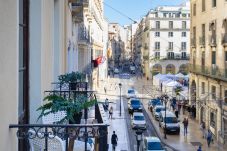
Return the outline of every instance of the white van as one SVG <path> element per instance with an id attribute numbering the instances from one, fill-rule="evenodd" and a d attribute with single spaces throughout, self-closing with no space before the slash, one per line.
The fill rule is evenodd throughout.
<path id="1" fill-rule="evenodd" d="M 175 115 L 176 114 L 174 114 L 170 111 L 166 111 L 166 119 L 165 116 L 165 111 L 161 111 L 159 115 L 159 125 L 164 131 L 165 129 L 168 134 L 168 132 L 170 133 L 174 133 L 179 134 L 180 132 L 180 125 L 178 120 Z M 165 128 L 165 120 L 166 122 L 166 130 Z"/>
<path id="2" fill-rule="evenodd" d="M 155 106 L 155 108 L 153 110 L 153 114 L 156 120 L 159 120 L 159 114 L 160 112 L 165 110 L 165 106 L 161 105 L 159 105 Z"/>

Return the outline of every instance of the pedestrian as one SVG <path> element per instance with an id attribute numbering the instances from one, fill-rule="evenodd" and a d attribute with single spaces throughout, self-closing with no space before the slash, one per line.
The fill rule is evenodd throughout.
<path id="1" fill-rule="evenodd" d="M 183 122 L 182 122 L 184 126 L 184 136 L 187 135 L 188 121 L 188 119 L 186 118 L 184 118 Z"/>
<path id="2" fill-rule="evenodd" d="M 205 136 L 206 134 L 205 126 L 205 122 L 203 121 L 202 121 L 200 126 L 202 133 L 202 137 L 205 138 L 207 137 Z"/>
<path id="3" fill-rule="evenodd" d="M 208 128 L 207 137 L 207 142 L 209 148 L 210 146 L 210 144 L 212 140 L 212 134 L 210 130 Z"/>
<path id="4" fill-rule="evenodd" d="M 104 89 L 105 95 L 107 91 L 106 87 L 105 86 Z"/>
<path id="5" fill-rule="evenodd" d="M 115 151 L 115 149 L 117 145 L 118 138 L 116 134 L 115 135 L 115 131 L 114 130 L 111 138 L 111 142 L 113 150 L 114 151 Z"/>
<path id="6" fill-rule="evenodd" d="M 197 151 L 202 151 L 202 147 L 200 145 L 199 148 L 198 147 Z"/>
<path id="7" fill-rule="evenodd" d="M 112 118 L 113 112 L 113 107 L 111 106 L 109 110 L 109 118 L 113 119 Z"/>
<path id="8" fill-rule="evenodd" d="M 161 91 L 162 93 L 163 84 L 161 82 Z"/>
<path id="9" fill-rule="evenodd" d="M 175 111 L 175 115 L 177 118 L 178 120 L 178 108 L 176 107 Z"/>

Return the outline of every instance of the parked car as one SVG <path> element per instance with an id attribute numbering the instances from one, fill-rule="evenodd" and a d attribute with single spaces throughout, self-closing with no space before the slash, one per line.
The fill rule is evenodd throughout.
<path id="1" fill-rule="evenodd" d="M 127 96 L 128 99 L 132 98 L 136 98 L 136 91 L 133 89 L 128 89 Z"/>
<path id="2" fill-rule="evenodd" d="M 156 120 L 159 120 L 159 114 L 160 112 L 165 110 L 165 106 L 161 105 L 156 105 L 154 109 L 153 110 L 153 114 Z"/>
<path id="3" fill-rule="evenodd" d="M 180 125 L 178 120 L 175 115 L 175 114 L 170 111 L 166 111 L 166 118 L 165 115 L 165 111 L 161 111 L 159 115 L 159 125 L 162 129 L 168 133 L 174 133 L 179 134 L 180 132 Z M 165 120 L 166 122 L 166 130 L 165 127 Z"/>
<path id="4" fill-rule="evenodd" d="M 145 130 L 146 128 L 146 122 L 144 116 L 142 112 L 134 112 L 132 118 L 131 125 L 132 123 L 132 128 L 135 129 L 141 129 Z"/>
<path id="5" fill-rule="evenodd" d="M 151 99 L 148 104 L 148 109 L 152 112 L 153 112 L 153 108 L 157 105 L 162 105 L 162 103 L 160 99 Z"/>
<path id="6" fill-rule="evenodd" d="M 135 66 L 130 66 L 130 72 L 133 74 L 135 74 L 135 70 L 136 70 Z"/>
<path id="7" fill-rule="evenodd" d="M 145 137 L 143 141 L 143 151 L 165 151 L 164 147 L 163 147 L 159 138 L 157 137 Z"/>
<path id="8" fill-rule="evenodd" d="M 128 105 L 128 110 L 131 115 L 134 111 L 142 112 L 142 104 L 140 100 L 135 98 L 133 98 L 129 100 Z"/>
<path id="9" fill-rule="evenodd" d="M 114 69 L 114 74 L 119 74 L 119 69 L 117 68 Z"/>

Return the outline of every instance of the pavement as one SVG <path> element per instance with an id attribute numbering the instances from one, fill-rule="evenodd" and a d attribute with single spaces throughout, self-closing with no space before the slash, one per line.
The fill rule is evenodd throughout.
<path id="1" fill-rule="evenodd" d="M 110 103 L 111 102 L 109 105 L 109 109 L 111 105 L 113 108 L 113 117 L 112 119 L 108 119 L 108 122 L 110 126 L 108 128 L 108 141 L 109 147 L 108 151 L 112 151 L 111 138 L 114 130 L 118 137 L 118 144 L 115 150 L 116 151 L 130 151 L 129 137 L 128 137 L 126 121 L 126 116 L 124 108 L 124 104 L 122 100 L 121 103 L 121 117 L 120 114 L 120 106 L 119 89 L 119 85 L 118 87 L 119 80 L 117 79 L 112 79 L 106 79 L 105 81 L 101 81 L 100 84 L 98 91 L 98 96 L 101 101 L 104 101 L 107 97 Z M 105 86 L 107 90 L 106 94 L 105 95 L 104 88 Z M 109 115 L 107 111 L 106 114 L 108 118 L 109 116 Z"/>

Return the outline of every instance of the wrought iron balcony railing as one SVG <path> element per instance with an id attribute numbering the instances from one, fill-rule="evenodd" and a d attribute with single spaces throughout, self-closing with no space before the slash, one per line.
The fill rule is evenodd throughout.
<path id="1" fill-rule="evenodd" d="M 205 47 L 205 36 L 203 36 L 199 38 L 199 43 L 201 47 Z"/>
<path id="2" fill-rule="evenodd" d="M 216 40 L 216 34 L 212 34 L 214 35 L 210 35 L 209 38 L 209 44 L 211 47 L 215 47 L 217 45 Z"/>
<path id="3" fill-rule="evenodd" d="M 89 33 L 85 26 L 81 26 L 79 27 L 78 36 L 78 40 L 79 44 L 83 44 L 86 45 L 90 44 L 90 38 Z"/>
<path id="4" fill-rule="evenodd" d="M 215 65 L 211 66 L 212 67 L 198 65 L 190 64 L 190 72 L 201 75 L 216 79 L 223 80 L 223 81 L 227 81 L 227 67 L 226 69 L 222 69 L 218 68 L 219 67 Z"/>
<path id="5" fill-rule="evenodd" d="M 225 34 L 222 34 L 222 45 L 227 46 L 227 33 L 223 33 Z"/>
<path id="6" fill-rule="evenodd" d="M 47 151 L 51 148 L 55 147 L 57 146 L 50 146 L 61 140 L 62 140 L 65 151 L 69 150 L 71 146 L 70 143 L 75 140 L 79 139 L 84 141 L 85 151 L 87 148 L 88 138 L 95 138 L 99 139 L 99 145 L 105 145 L 107 144 L 102 144 L 108 136 L 107 124 L 71 124 L 67 125 L 55 124 L 28 124 L 20 125 L 13 124 L 9 125 L 10 130 L 11 129 L 13 128 L 17 129 L 16 136 L 17 136 L 19 140 L 23 140 L 28 143 L 33 141 L 38 142 L 40 143 L 35 145 L 39 146 L 40 150 L 44 150 Z M 58 138 L 56 142 L 54 142 L 54 140 L 57 136 Z M 59 142 L 58 147 L 60 147 Z"/>

